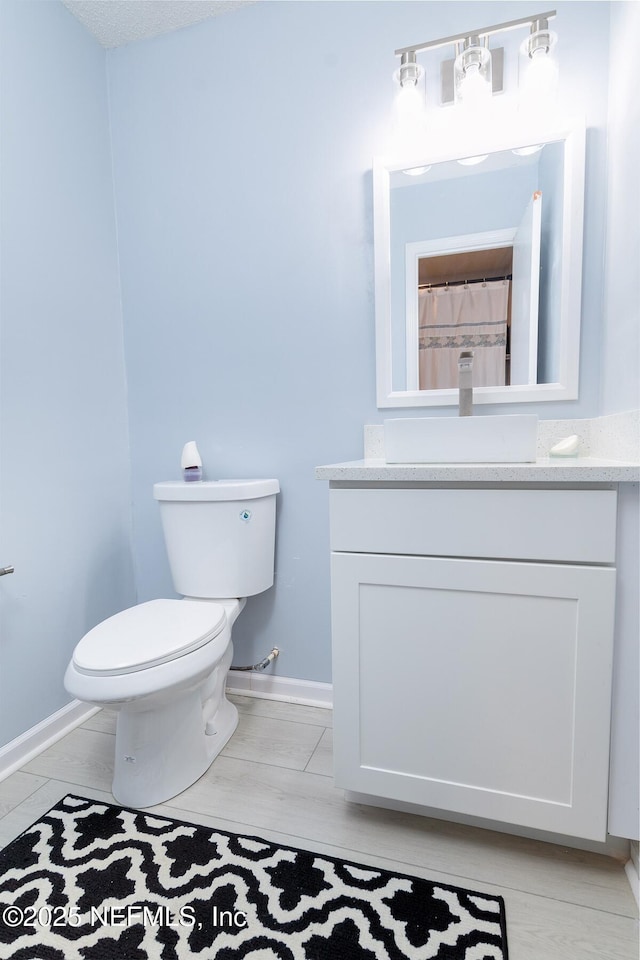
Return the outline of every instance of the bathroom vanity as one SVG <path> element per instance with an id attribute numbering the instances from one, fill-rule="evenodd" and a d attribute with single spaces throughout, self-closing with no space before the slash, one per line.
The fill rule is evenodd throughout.
<path id="1" fill-rule="evenodd" d="M 330 481 L 331 571 L 335 781 L 353 799 L 521 832 L 602 844 L 609 836 L 638 839 L 637 535 L 638 523 L 638 425 L 636 411 L 585 421 L 545 421 L 505 414 L 474 417 L 404 416 L 365 428 L 365 460 L 316 468 L 316 477 Z M 472 399 L 479 405 L 577 400 L 579 381 L 586 128 L 583 120 L 550 121 L 535 128 L 507 107 L 500 133 L 487 129 L 482 148 L 474 135 L 473 154 L 483 162 L 461 172 L 471 144 L 446 136 L 431 155 L 422 151 L 373 161 L 377 408 L 383 410 L 460 405 L 463 371 L 450 368 L 473 343 L 476 359 L 498 360 L 490 378 L 478 377 Z M 481 326 L 505 323 L 504 309 L 476 317 L 434 309 L 430 299 L 487 287 L 487 272 L 471 266 L 490 254 L 492 264 L 511 255 L 511 268 L 488 274 L 511 285 L 506 310 L 509 336 L 488 344 Z M 581 455 L 569 460 L 534 459 L 575 434 Z M 595 459 L 594 451 L 629 449 L 632 461 Z M 368 430 L 383 431 L 384 443 L 367 444 Z M 498 213 L 494 197 L 510 198 Z M 493 175 L 500 189 L 487 190 Z"/>
<path id="2" fill-rule="evenodd" d="M 330 481 L 330 503 L 335 782 L 350 793 L 442 816 L 469 817 L 601 842 L 607 836 L 612 672 L 616 594 L 616 518 L 619 481 L 638 479 L 638 468 L 600 461 L 544 462 L 514 465 L 394 465 L 368 460 L 317 468 L 316 477 Z"/>

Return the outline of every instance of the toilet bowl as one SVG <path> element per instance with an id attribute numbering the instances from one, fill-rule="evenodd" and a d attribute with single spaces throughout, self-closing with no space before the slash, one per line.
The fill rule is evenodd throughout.
<path id="1" fill-rule="evenodd" d="M 243 604 L 237 600 L 225 602 L 159 599 L 141 604 L 110 617 L 85 635 L 76 648 L 65 675 L 65 688 L 78 699 L 113 709 L 117 712 L 113 794 L 117 801 L 128 806 L 149 806 L 175 796 L 203 774 L 234 732 L 238 719 L 236 707 L 225 697 L 224 684 L 232 659 L 231 626 Z"/>
<path id="2" fill-rule="evenodd" d="M 117 717 L 112 795 L 120 804 L 142 808 L 166 801 L 186 789 L 205 772 L 233 734 L 238 722 L 237 710 L 225 695 L 225 684 L 233 656 L 231 629 L 248 596 L 268 588 L 273 581 L 276 481 L 221 481 L 214 483 L 155 484 L 154 495 L 160 501 L 164 532 L 174 581 L 187 589 L 197 585 L 198 595 L 188 593 L 184 599 L 158 599 L 135 605 L 94 626 L 77 644 L 63 680 L 67 691 L 77 699 L 116 710 Z M 220 595 L 220 587 L 248 587 L 234 599 Z"/>

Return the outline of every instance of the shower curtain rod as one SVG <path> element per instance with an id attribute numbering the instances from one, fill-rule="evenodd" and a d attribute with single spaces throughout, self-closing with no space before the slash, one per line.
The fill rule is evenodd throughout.
<path id="1" fill-rule="evenodd" d="M 502 280 L 504 281 L 513 279 L 511 274 L 510 274 L 491 277 L 486 277 L 470 280 L 445 281 L 437 283 L 427 283 L 418 285 L 418 289 L 424 289 L 445 288 L 451 286 L 456 286 L 490 282 Z"/>

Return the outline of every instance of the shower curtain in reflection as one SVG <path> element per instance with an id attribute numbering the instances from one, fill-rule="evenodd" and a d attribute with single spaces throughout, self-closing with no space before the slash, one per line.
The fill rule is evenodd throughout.
<path id="1" fill-rule="evenodd" d="M 465 350 L 474 350 L 473 387 L 505 385 L 505 375 L 508 307 L 510 280 L 498 280 L 454 286 L 420 289 L 418 299 L 419 321 L 419 389 L 458 388 L 458 361 L 460 353 Z"/>

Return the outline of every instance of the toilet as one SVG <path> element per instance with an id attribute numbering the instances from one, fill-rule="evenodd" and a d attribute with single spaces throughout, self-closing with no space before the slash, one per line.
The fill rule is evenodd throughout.
<path id="1" fill-rule="evenodd" d="M 202 776 L 232 735 L 238 723 L 237 708 L 225 697 L 226 678 L 233 659 L 232 628 L 248 597 L 268 590 L 274 580 L 275 504 L 280 485 L 276 479 L 155 483 L 153 493 L 158 502 L 174 588 L 184 599 L 156 599 L 125 609 L 94 627 L 78 642 L 64 677 L 65 688 L 74 698 L 117 711 L 113 797 L 124 806 L 148 807 L 175 797 Z"/>

